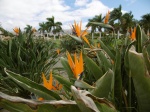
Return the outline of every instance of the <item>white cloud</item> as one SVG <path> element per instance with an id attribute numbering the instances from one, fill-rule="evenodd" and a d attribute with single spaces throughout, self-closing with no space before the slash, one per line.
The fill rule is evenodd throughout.
<path id="1" fill-rule="evenodd" d="M 99 14 L 103 14 L 103 15 L 110 9 L 108 7 L 103 4 L 101 4 L 103 3 L 98 0 L 92 0 L 91 2 L 85 5 L 85 8 L 81 8 L 75 11 L 74 13 L 76 13 L 80 15 L 82 17 L 92 17 Z"/>
<path id="2" fill-rule="evenodd" d="M 61 0 L 12 0 L 14 1 L 8 0 L 1 0 L 0 3 L 0 21 L 3 27 L 9 30 L 16 26 L 20 26 L 18 27 L 23 28 L 28 24 L 29 24 L 35 27 L 37 27 L 39 22 L 45 21 L 47 17 L 51 17 L 53 15 L 57 15 L 61 17 L 64 14 L 61 14 L 71 8 L 70 7 L 64 4 L 65 3 Z M 58 20 L 60 20 L 59 17 Z"/>
<path id="3" fill-rule="evenodd" d="M 69 3 L 65 3 L 65 0 L 12 0 L 0 0 L 0 22 L 5 29 L 13 31 L 12 30 L 13 28 L 17 26 L 23 29 L 27 24 L 31 25 L 34 27 L 38 28 L 39 21 L 40 22 L 45 22 L 47 17 L 52 17 L 52 15 L 54 16 L 56 21 L 59 21 L 63 23 L 63 28 L 68 29 L 69 27 L 70 29 L 69 24 L 72 24 L 74 20 L 78 21 L 82 20 L 83 22 L 83 27 L 84 29 L 87 22 L 87 19 L 92 18 L 96 15 L 103 14 L 103 17 L 109 9 L 110 8 L 106 6 L 99 0 L 80 0 L 76 0 L 74 5 L 76 4 L 77 6 L 77 1 L 78 1 L 78 6 L 80 6 L 77 10 L 77 7 L 69 6 Z M 84 2 L 84 6 L 80 5 L 83 4 Z"/>
<path id="4" fill-rule="evenodd" d="M 86 2 L 87 4 L 89 0 L 75 0 L 75 6 L 82 6 L 86 5 Z"/>

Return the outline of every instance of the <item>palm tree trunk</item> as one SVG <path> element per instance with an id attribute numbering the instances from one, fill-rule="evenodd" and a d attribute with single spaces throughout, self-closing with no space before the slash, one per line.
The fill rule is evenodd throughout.
<path id="1" fill-rule="evenodd" d="M 117 37 L 119 40 L 120 33 L 118 29 Z"/>
<path id="2" fill-rule="evenodd" d="M 94 37 L 94 33 L 92 33 L 92 41 Z"/>
<path id="3" fill-rule="evenodd" d="M 2 38 L 2 34 L 1 36 L 2 32 L 0 30 L 0 41 Z"/>
<path id="4" fill-rule="evenodd" d="M 150 37 L 149 28 L 147 31 L 147 36 Z"/>
<path id="5" fill-rule="evenodd" d="M 99 39 L 101 39 L 101 30 L 99 33 Z"/>
<path id="6" fill-rule="evenodd" d="M 56 40 L 55 35 L 54 33 L 54 40 Z"/>

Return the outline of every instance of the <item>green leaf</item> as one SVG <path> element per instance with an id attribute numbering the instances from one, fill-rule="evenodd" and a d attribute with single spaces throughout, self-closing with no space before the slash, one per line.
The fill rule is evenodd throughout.
<path id="1" fill-rule="evenodd" d="M 71 88 L 72 83 L 70 82 L 65 78 L 59 75 L 55 75 L 53 76 L 58 82 L 59 80 L 59 84 L 60 83 L 63 85 L 68 86 L 66 87 Z"/>
<path id="2" fill-rule="evenodd" d="M 18 84 L 25 89 L 26 89 L 43 98 L 47 100 L 61 99 L 59 95 L 52 91 L 47 89 L 44 87 L 32 81 L 27 78 L 20 75 L 12 72 L 6 69 L 4 69 L 5 73 L 13 80 Z"/>
<path id="3" fill-rule="evenodd" d="M 61 100 L 57 101 L 40 101 L 25 99 L 19 97 L 11 96 L 5 94 L 1 92 L 0 93 L 0 107 L 4 107 L 3 108 L 10 111 L 11 112 L 80 112 L 80 110 L 77 105 L 75 101 L 65 101 Z"/>
<path id="4" fill-rule="evenodd" d="M 128 52 L 131 47 L 134 47 L 132 46 L 136 43 L 135 42 L 134 40 L 133 42 L 128 45 L 130 46 L 127 46 L 125 53 L 124 59 L 125 61 L 124 60 L 125 69 L 128 75 L 129 73 L 129 63 L 128 56 Z"/>
<path id="5" fill-rule="evenodd" d="M 136 28 L 136 51 L 140 53 L 142 52 L 142 36 L 141 27 L 138 25 Z"/>
<path id="6" fill-rule="evenodd" d="M 99 41 L 102 48 L 103 50 L 104 48 L 104 50 L 114 62 L 115 59 L 115 56 L 113 54 L 105 44 L 100 40 Z"/>
<path id="7" fill-rule="evenodd" d="M 105 108 L 107 110 L 108 109 L 108 110 L 112 110 L 116 112 L 117 110 L 115 109 L 115 106 L 112 104 L 113 103 L 108 100 L 106 98 L 99 98 L 91 94 L 88 94 L 87 92 L 86 96 L 90 97 L 90 98 L 92 98 L 98 108 L 100 111 L 101 112 L 101 111 L 103 112 L 104 111 L 104 112 L 107 112 L 107 111 L 105 111 Z M 104 105 L 105 107 L 104 107 L 104 110 L 103 110 L 103 107 L 101 107 L 101 105 Z M 103 111 L 102 111 L 103 110 Z M 109 111 L 108 112 L 109 112 Z"/>
<path id="8" fill-rule="evenodd" d="M 143 29 L 141 29 L 142 31 L 142 43 L 145 43 L 148 39 L 148 37 L 145 33 Z"/>
<path id="9" fill-rule="evenodd" d="M 33 110 L 28 106 L 22 103 L 16 103 L 4 100 L 1 100 L 0 105 L 2 107 L 5 109 L 6 109 L 11 112 L 33 112 Z"/>
<path id="10" fill-rule="evenodd" d="M 87 65 L 88 71 L 89 69 L 97 81 L 103 74 L 103 73 L 100 67 L 91 59 L 86 55 L 83 55 L 83 58 L 85 62 L 86 67 Z"/>
<path id="11" fill-rule="evenodd" d="M 113 30 L 115 29 L 111 26 L 111 25 L 98 22 L 90 22 L 90 23 L 101 26 L 102 27 L 107 28 Z"/>
<path id="12" fill-rule="evenodd" d="M 131 72 L 131 74 L 133 81 L 135 89 L 138 102 L 139 111 L 142 112 L 150 112 L 150 107 L 149 109 L 150 103 L 150 93 L 149 95 L 150 91 L 150 75 L 148 71 L 147 70 L 143 55 L 141 53 L 137 53 L 134 49 L 130 49 L 128 54 L 129 64 Z"/>
<path id="13" fill-rule="evenodd" d="M 117 97 L 117 101 L 120 103 L 118 104 L 120 108 L 122 107 L 120 102 L 122 102 L 122 84 L 121 69 L 121 54 L 119 50 L 117 48 L 116 52 L 115 67 L 114 78 L 115 76 L 114 89 L 114 94 L 116 99 Z"/>
<path id="14" fill-rule="evenodd" d="M 150 75 L 150 58 L 147 51 L 146 47 L 144 47 L 143 50 L 143 55 L 147 69 Z"/>
<path id="15" fill-rule="evenodd" d="M 99 112 L 99 111 L 94 102 L 90 97 L 86 96 L 87 91 L 79 90 L 78 90 L 73 86 L 71 86 L 71 88 L 72 94 L 75 100 L 76 101 L 78 106 L 82 112 Z"/>
<path id="16" fill-rule="evenodd" d="M 75 40 L 80 43 L 83 43 L 82 39 L 78 37 L 71 35 L 68 34 L 69 36 Z"/>
<path id="17" fill-rule="evenodd" d="M 109 71 L 107 70 L 112 69 L 111 59 L 109 59 L 109 58 L 105 56 L 104 51 L 99 51 L 98 54 L 98 56 L 101 60 L 102 64 L 104 67 L 105 71 Z"/>
<path id="18" fill-rule="evenodd" d="M 105 104 L 102 104 L 101 102 L 101 104 L 97 102 L 95 102 L 96 105 L 100 111 L 101 112 L 117 112 L 117 110 L 109 107 Z"/>
<path id="19" fill-rule="evenodd" d="M 8 53 L 11 58 L 12 58 L 12 52 L 11 54 L 12 44 L 12 40 L 11 38 L 8 42 Z"/>
<path id="20" fill-rule="evenodd" d="M 76 80 L 74 84 L 74 86 L 85 89 L 93 89 L 96 88 L 92 86 L 85 82 L 81 80 Z"/>
<path id="21" fill-rule="evenodd" d="M 105 73 L 101 78 L 96 81 L 96 83 L 95 90 L 94 88 L 91 92 L 91 94 L 96 96 L 100 98 L 104 98 L 102 97 L 108 98 L 109 94 L 112 92 L 113 88 L 112 85 L 113 87 L 113 81 L 114 75 L 113 71 L 109 69 L 108 72 Z"/>

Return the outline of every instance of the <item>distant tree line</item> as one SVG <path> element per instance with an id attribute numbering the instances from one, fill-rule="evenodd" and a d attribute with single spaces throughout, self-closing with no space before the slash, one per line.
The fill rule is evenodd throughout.
<path id="1" fill-rule="evenodd" d="M 144 30 L 146 33 L 149 29 L 150 31 L 150 13 L 143 15 L 139 21 L 135 19 L 131 11 L 123 14 L 122 11 L 122 7 L 121 4 L 118 8 L 114 8 L 110 13 L 109 24 L 113 26 L 115 30 L 116 33 L 118 30 L 122 33 L 124 33 L 122 34 L 126 33 L 129 28 L 134 27 L 137 25 L 135 24 L 140 24 L 141 26 Z M 86 27 L 91 26 L 91 32 L 95 32 L 96 30 L 101 31 L 102 27 L 99 26 L 94 24 L 91 24 L 91 22 L 104 22 L 104 17 L 102 17 L 102 14 L 98 14 L 100 15 L 97 15 L 91 19 L 88 20 L 88 24 L 85 26 L 88 26 Z"/>

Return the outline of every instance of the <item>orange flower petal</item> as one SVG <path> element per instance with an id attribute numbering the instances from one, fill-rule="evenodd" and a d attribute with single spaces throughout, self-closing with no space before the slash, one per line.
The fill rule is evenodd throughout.
<path id="1" fill-rule="evenodd" d="M 56 50 L 57 54 L 60 54 L 60 49 L 58 49 Z"/>
<path id="2" fill-rule="evenodd" d="M 69 64 L 73 72 L 75 78 L 78 79 L 80 75 L 83 71 L 83 64 L 82 51 L 80 54 L 79 61 L 78 61 L 76 53 L 74 55 L 74 62 L 73 62 L 71 57 L 69 53 L 67 53 L 68 61 Z"/>
<path id="3" fill-rule="evenodd" d="M 50 73 L 49 82 L 48 89 L 51 90 L 52 88 L 53 77 L 52 76 L 52 70 Z"/>
<path id="4" fill-rule="evenodd" d="M 80 59 L 79 57 L 80 61 L 79 59 L 80 71 L 81 72 L 80 75 L 83 71 L 83 62 L 82 51 L 80 54 Z"/>
<path id="5" fill-rule="evenodd" d="M 136 28 L 135 26 L 132 32 L 131 30 L 131 37 L 130 35 L 131 40 L 135 40 L 136 38 Z"/>
<path id="6" fill-rule="evenodd" d="M 57 88 L 53 86 L 52 89 L 53 90 L 57 90 Z"/>
<path id="7" fill-rule="evenodd" d="M 38 98 L 39 101 L 43 101 L 44 99 L 40 97 L 41 98 Z"/>
<path id="8" fill-rule="evenodd" d="M 81 37 L 87 35 L 88 34 L 87 30 L 90 28 L 88 27 L 82 32 Z"/>
<path id="9" fill-rule="evenodd" d="M 61 90 L 63 86 L 62 84 L 59 84 L 58 90 Z"/>
<path id="10" fill-rule="evenodd" d="M 71 69 L 73 69 L 75 65 L 73 61 L 69 52 L 67 52 L 68 63 L 69 63 Z"/>
<path id="11" fill-rule="evenodd" d="M 91 47 L 90 43 L 89 42 L 85 36 L 83 37 L 82 37 L 85 42 Z"/>
<path id="12" fill-rule="evenodd" d="M 78 71 L 78 67 L 77 69 L 78 63 L 77 57 L 75 52 L 74 57 L 75 66 L 73 71 L 74 73 L 74 75 L 77 79 Z"/>
<path id="13" fill-rule="evenodd" d="M 16 27 L 13 29 L 16 34 L 19 34 L 19 28 Z"/>
<path id="14" fill-rule="evenodd" d="M 43 83 L 44 87 L 48 88 L 46 87 L 48 87 L 48 83 L 44 74 L 43 72 L 42 75 Z"/>
<path id="15" fill-rule="evenodd" d="M 75 20 L 74 22 L 74 32 L 75 32 L 77 37 L 80 37 L 81 31 L 81 23 L 82 25 L 81 21 L 80 24 L 77 24 Z"/>
<path id="16" fill-rule="evenodd" d="M 106 24 L 107 24 L 110 16 L 110 13 L 109 10 L 105 17 L 104 22 Z"/>
<path id="17" fill-rule="evenodd" d="M 100 43 L 98 43 L 97 47 L 100 48 Z"/>
<path id="18" fill-rule="evenodd" d="M 77 59 L 76 52 L 74 55 L 75 61 L 75 65 L 74 74 L 77 80 L 78 79 L 79 79 L 80 74 L 83 72 L 83 64 L 82 51 L 80 55 L 79 62 Z"/>

